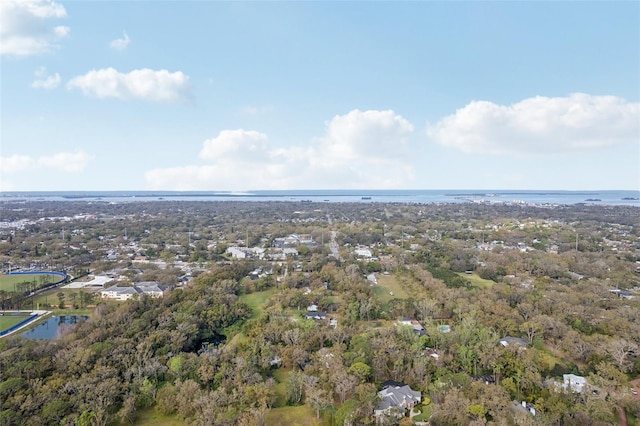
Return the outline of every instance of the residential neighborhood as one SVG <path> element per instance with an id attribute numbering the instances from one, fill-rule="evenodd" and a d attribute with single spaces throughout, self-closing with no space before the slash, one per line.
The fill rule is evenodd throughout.
<path id="1" fill-rule="evenodd" d="M 569 424 L 576 419 L 608 418 L 612 423 L 623 413 L 630 422 L 636 417 L 639 330 L 635 318 L 639 289 L 640 243 L 637 218 L 624 208 L 606 210 L 611 217 L 602 220 L 603 209 L 576 207 L 561 214 L 550 208 L 507 205 L 334 205 L 331 213 L 312 208 L 312 203 L 253 204 L 250 216 L 235 203 L 183 204 L 169 216 L 163 203 L 84 204 L 65 201 L 24 210 L 24 204 L 2 205 L 7 221 L 2 222 L 0 244 L 5 274 L 59 270 L 66 279 L 52 290 L 33 280 L 0 294 L 3 310 L 29 306 L 87 315 L 89 320 L 76 323 L 77 334 L 64 332 L 56 344 L 80 348 L 98 326 L 109 330 L 109 339 L 130 339 L 129 322 L 136 323 L 139 349 L 148 348 L 156 373 L 141 373 L 147 382 L 158 374 L 149 408 L 136 407 L 191 422 L 200 416 L 193 399 L 179 403 L 178 395 L 189 392 L 216 402 L 233 387 L 248 397 L 261 391 L 260 402 L 232 402 L 207 408 L 223 419 L 237 403 L 248 410 L 234 419 L 252 424 L 258 418 L 271 425 L 294 412 L 311 424 L 403 424 L 430 425 L 490 424 L 499 418 L 511 424 Z M 147 392 L 122 382 L 115 392 Z M 17 341 L 1 340 L 0 345 L 22 345 Z M 87 366 L 86 378 L 99 373 Z M 605 412 L 583 407 L 609 407 Z M 131 359 L 142 359 L 132 348 Z M 2 407 L 15 407 L 12 398 Z M 71 207 L 84 213 L 70 215 Z"/>

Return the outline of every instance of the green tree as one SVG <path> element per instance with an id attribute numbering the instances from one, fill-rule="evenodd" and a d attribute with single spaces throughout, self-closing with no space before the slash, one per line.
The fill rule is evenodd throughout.
<path id="1" fill-rule="evenodd" d="M 56 295 L 59 301 L 59 307 L 60 309 L 64 309 L 65 295 L 62 291 L 61 291 L 56 294 Z"/>

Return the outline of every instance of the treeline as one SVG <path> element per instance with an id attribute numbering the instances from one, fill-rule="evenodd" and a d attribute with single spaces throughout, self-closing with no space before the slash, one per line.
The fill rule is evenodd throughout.
<path id="1" fill-rule="evenodd" d="M 133 421 L 137 409 L 159 404 L 162 410 L 173 411 L 166 406 L 169 389 L 175 386 L 181 389 L 192 384 L 194 378 L 199 377 L 198 388 L 215 383 L 228 385 L 224 375 L 217 376 L 214 366 L 206 361 L 216 357 L 216 344 L 224 340 L 223 334 L 226 328 L 240 323 L 251 316 L 250 308 L 238 301 L 238 286 L 236 281 L 226 280 L 213 283 L 205 275 L 189 289 L 175 290 L 165 298 L 157 300 L 144 297 L 139 300 L 117 305 L 99 305 L 89 320 L 77 326 L 75 332 L 54 341 L 35 341 L 16 337 L 0 340 L 0 425 L 38 425 L 47 424 L 104 425 L 120 420 Z M 194 393 L 180 393 L 195 404 Z M 232 382 L 242 378 L 233 376 Z"/>

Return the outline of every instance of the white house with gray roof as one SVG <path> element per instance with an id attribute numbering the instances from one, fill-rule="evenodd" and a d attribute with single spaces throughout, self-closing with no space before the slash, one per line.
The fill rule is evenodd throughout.
<path id="1" fill-rule="evenodd" d="M 406 409 L 410 410 L 421 401 L 421 392 L 412 390 L 408 385 L 397 383 L 386 387 L 377 393 L 380 399 L 374 410 L 374 414 L 378 419 L 382 416 L 392 416 L 398 418 L 403 417 Z"/>

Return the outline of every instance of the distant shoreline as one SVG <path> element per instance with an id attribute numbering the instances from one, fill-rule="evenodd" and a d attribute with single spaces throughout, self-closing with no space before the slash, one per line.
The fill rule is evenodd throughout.
<path id="1" fill-rule="evenodd" d="M 413 203 L 418 204 L 475 202 L 488 203 L 511 203 L 537 205 L 574 205 L 579 204 L 640 206 L 640 190 L 565 191 L 561 190 L 476 190 L 284 190 L 236 191 L 37 191 L 30 192 L 26 191 L 0 192 L 0 203 L 8 202 L 75 201 L 97 202 L 198 201 L 284 201 L 314 203 L 348 202 L 369 203 Z"/>

